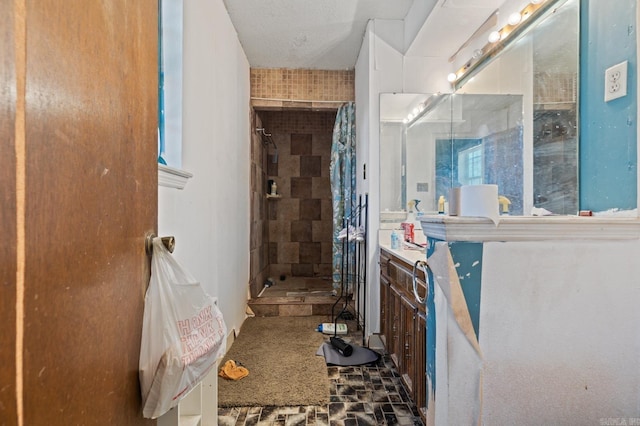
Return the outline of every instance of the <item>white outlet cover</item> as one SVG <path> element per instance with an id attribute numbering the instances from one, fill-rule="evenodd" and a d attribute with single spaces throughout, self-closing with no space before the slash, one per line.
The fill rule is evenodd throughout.
<path id="1" fill-rule="evenodd" d="M 628 61 L 624 61 L 607 69 L 605 72 L 604 100 L 607 102 L 627 95 L 627 73 Z"/>

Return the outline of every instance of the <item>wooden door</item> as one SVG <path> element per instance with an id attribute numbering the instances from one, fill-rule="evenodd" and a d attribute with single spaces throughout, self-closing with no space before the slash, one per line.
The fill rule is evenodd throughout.
<path id="1" fill-rule="evenodd" d="M 0 0 L 3 54 L 0 76 L 3 89 L 0 112 L 3 147 L 1 227 L 7 241 L 0 251 L 3 315 L 1 380 L 9 385 L 0 392 L 0 425 L 134 425 L 156 423 L 142 419 L 138 372 L 144 294 L 149 278 L 149 262 L 144 249 L 144 235 L 157 227 L 157 0 L 112 0 L 104 2 L 77 0 Z"/>
<path id="2" fill-rule="evenodd" d="M 16 164 L 14 139 L 15 129 L 15 68 L 11 59 L 14 55 L 13 16 L 14 0 L 0 0 L 0 26 L 2 30 L 0 38 L 0 145 L 4 154 L 0 174 L 0 234 L 4 240 L 0 245 L 0 338 L 0 425 L 14 425 L 17 420 L 17 408 L 15 403 L 16 387 L 15 357 L 16 303 L 16 229 L 15 186 Z"/>

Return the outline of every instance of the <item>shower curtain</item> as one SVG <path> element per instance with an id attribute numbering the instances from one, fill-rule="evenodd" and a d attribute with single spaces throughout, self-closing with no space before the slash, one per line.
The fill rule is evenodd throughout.
<path id="1" fill-rule="evenodd" d="M 345 275 L 344 291 L 348 294 L 352 292 L 352 283 L 348 278 L 344 265 L 353 265 L 355 261 L 355 250 L 350 248 L 344 253 L 345 245 L 354 246 L 354 242 L 350 241 L 348 229 L 350 225 L 355 225 L 353 215 L 356 198 L 356 173 L 355 140 L 355 106 L 352 101 L 341 106 L 337 112 L 333 133 L 331 153 L 330 172 L 333 210 L 333 259 L 332 272 L 333 286 L 336 290 L 342 288 L 343 282 L 343 271 Z M 343 240 L 338 238 L 340 233 L 345 228 L 347 228 L 346 236 Z"/>

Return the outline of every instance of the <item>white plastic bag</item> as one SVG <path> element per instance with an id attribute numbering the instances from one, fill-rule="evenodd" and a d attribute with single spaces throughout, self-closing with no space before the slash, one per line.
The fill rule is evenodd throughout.
<path id="1" fill-rule="evenodd" d="M 154 238 L 150 283 L 145 296 L 145 300 L 139 372 L 143 405 L 143 417 L 148 418 L 157 418 L 172 408 L 196 385 L 204 378 L 215 364 L 218 358 L 224 355 L 224 344 L 227 331 L 222 315 L 213 298 L 206 293 L 202 287 L 172 256 L 163 245 L 160 238 Z"/>

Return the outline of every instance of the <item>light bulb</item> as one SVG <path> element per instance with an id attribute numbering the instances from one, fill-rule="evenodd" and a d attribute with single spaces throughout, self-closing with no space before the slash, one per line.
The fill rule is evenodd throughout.
<path id="1" fill-rule="evenodd" d="M 448 81 L 452 83 L 457 79 L 457 75 L 454 73 L 449 73 L 447 77 Z"/>
<path id="2" fill-rule="evenodd" d="M 412 111 L 412 114 L 415 116 L 421 111 L 417 108 L 419 107 L 415 107 Z"/>
<path id="3" fill-rule="evenodd" d="M 517 25 L 521 21 L 522 17 L 520 13 L 516 12 L 513 12 L 508 18 L 508 23 L 513 26 Z"/>
<path id="4" fill-rule="evenodd" d="M 494 31 L 489 34 L 488 40 L 490 43 L 494 43 L 500 40 L 500 32 L 498 31 Z"/>
<path id="5" fill-rule="evenodd" d="M 408 121 L 411 121 L 414 117 L 414 115 L 410 113 L 407 117 Z"/>
<path id="6" fill-rule="evenodd" d="M 402 124 L 407 124 L 409 122 L 408 118 L 404 118 L 402 122 L 404 123 Z"/>

